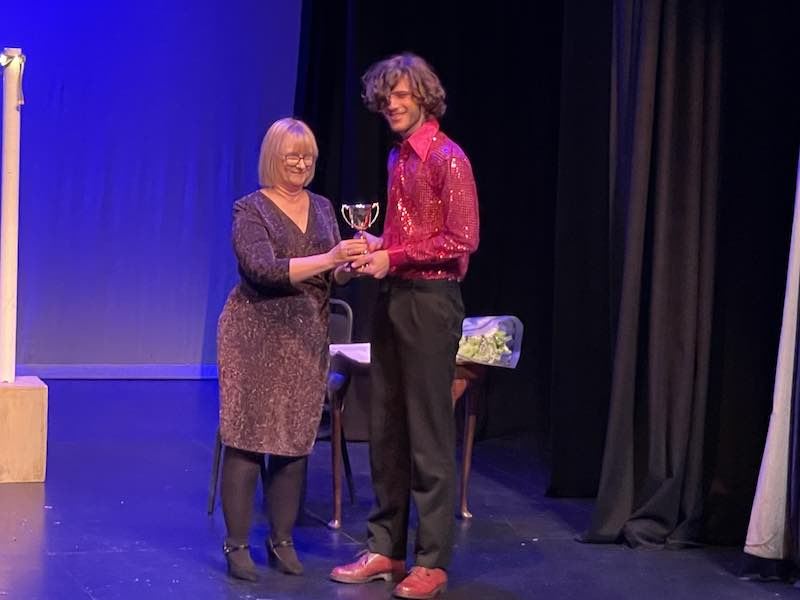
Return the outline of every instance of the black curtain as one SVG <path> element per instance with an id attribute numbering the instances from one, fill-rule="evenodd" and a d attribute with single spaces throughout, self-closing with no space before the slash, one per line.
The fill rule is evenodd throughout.
<path id="1" fill-rule="evenodd" d="M 791 222 L 795 162 L 800 139 L 800 57 L 794 29 L 800 19 L 798 3 L 741 4 L 704 1 L 564 0 L 560 2 L 506 2 L 501 10 L 444 3 L 407 2 L 401 20 L 390 6 L 365 0 L 305 1 L 295 112 L 315 129 L 322 153 L 313 187 L 337 204 L 355 199 L 385 202 L 386 158 L 392 140 L 384 123 L 361 106 L 359 77 L 373 61 L 406 49 L 426 56 L 438 71 L 450 96 L 442 128 L 465 148 L 474 165 L 481 205 L 482 242 L 463 287 L 469 314 L 517 314 L 526 325 L 522 359 L 516 371 L 491 370 L 480 435 L 494 436 L 522 429 L 538 432 L 552 465 L 550 494 L 593 496 L 604 479 L 591 532 L 594 540 L 618 539 L 625 532 L 633 543 L 689 542 L 695 539 L 727 543 L 743 542 L 769 415 Z M 340 292 L 356 306 L 356 339 L 368 339 L 373 291 L 370 281 L 361 281 Z"/>
<path id="2" fill-rule="evenodd" d="M 586 541 L 615 541 L 622 537 L 630 544 L 683 544 L 698 539 L 702 508 L 702 459 L 710 348 L 719 144 L 722 22 L 719 3 L 690 0 L 655 2 L 615 1 L 612 70 L 612 215 L 612 240 L 616 237 L 622 266 L 608 428 L 598 498 Z"/>
<path id="3" fill-rule="evenodd" d="M 608 406 L 613 366 L 615 407 L 608 431 L 608 447 L 618 455 L 606 455 L 606 491 L 600 495 L 589 539 L 607 541 L 628 533 L 631 543 L 698 540 L 737 545 L 744 541 L 770 412 L 791 224 L 796 154 L 800 145 L 800 50 L 795 40 L 800 8 L 796 3 L 745 4 L 726 3 L 721 13 L 715 4 L 614 2 L 614 69 L 603 72 L 614 84 L 615 106 L 607 140 L 602 139 L 602 116 L 579 132 L 572 128 L 563 107 L 576 100 L 562 97 L 560 177 L 556 227 L 556 278 L 554 312 L 551 493 L 558 495 L 594 495 L 599 481 L 605 427 L 597 425 Z M 632 243 L 623 225 L 633 219 L 624 196 L 603 194 L 602 174 L 596 165 L 586 166 L 585 154 L 602 162 L 604 140 L 609 148 L 607 167 L 616 170 L 633 167 L 616 148 L 625 147 L 624 118 L 641 118 L 647 94 L 630 95 L 630 69 L 619 71 L 617 66 L 647 61 L 648 54 L 631 50 L 647 44 L 644 34 L 657 26 L 660 57 L 654 68 L 653 97 L 709 105 L 708 80 L 695 100 L 685 100 L 694 58 L 686 55 L 667 80 L 664 52 L 669 45 L 666 26 L 682 29 L 675 49 L 680 53 L 691 49 L 691 32 L 714 26 L 714 37 L 701 43 L 704 53 L 715 39 L 721 65 L 717 97 L 720 128 L 718 155 L 700 146 L 703 136 L 668 138 L 686 161 L 698 148 L 718 165 L 717 218 L 701 221 L 715 247 L 692 260 L 681 248 L 669 254 L 671 270 L 700 269 L 702 259 L 714 262 L 711 313 L 706 299 L 698 318 L 697 339 L 711 347 L 696 346 L 698 362 L 672 374 L 683 381 L 683 400 L 697 408 L 696 418 L 684 418 L 685 431 L 669 431 L 685 455 L 683 484 L 693 486 L 678 493 L 671 480 L 658 481 L 659 472 L 671 478 L 681 475 L 674 462 L 652 465 L 657 455 L 668 456 L 667 438 L 650 419 L 677 409 L 676 387 L 663 386 L 661 400 L 648 394 L 651 385 L 676 365 L 668 363 L 690 347 L 669 345 L 680 330 L 669 330 L 670 337 L 654 336 L 652 316 L 662 313 L 673 322 L 680 316 L 654 290 L 659 281 L 655 232 L 664 217 L 654 212 L 660 188 L 649 181 L 664 160 L 663 147 L 647 163 L 639 150 L 628 150 L 640 176 L 648 179 L 640 300 L 620 306 L 621 278 Z M 576 39 L 567 33 L 582 27 L 582 3 L 565 2 L 563 80 L 577 79 L 563 91 L 582 89 L 584 106 L 607 103 L 600 75 L 586 75 L 604 48 L 611 48 L 612 28 Z M 677 127 L 689 127 L 690 110 L 677 108 Z M 670 168 L 669 177 L 697 177 L 680 165 Z M 680 229 L 689 228 L 696 217 L 688 211 L 679 215 Z M 654 145 L 665 123 L 653 119 Z M 644 317 L 634 321 L 624 313 L 634 307 Z M 581 256 L 600 257 L 581 270 Z M 598 215 L 593 228 L 585 226 L 586 214 Z M 606 325 L 621 337 L 604 340 Z M 567 43 L 571 38 L 581 49 L 568 54 Z M 573 226 L 583 239 L 578 245 L 571 236 Z M 623 481 L 633 460 L 633 480 Z M 677 87 L 672 82 L 677 75 L 687 80 Z M 703 391 L 701 369 L 709 379 Z M 672 227 L 672 236 L 689 234 Z M 629 338 L 638 331 L 636 348 Z M 631 532 L 623 531 L 632 516 Z M 604 344 L 615 361 L 603 354 Z M 664 105 L 655 103 L 656 117 Z M 709 286 L 707 261 L 704 285 Z M 579 308 L 590 311 L 591 321 Z"/>

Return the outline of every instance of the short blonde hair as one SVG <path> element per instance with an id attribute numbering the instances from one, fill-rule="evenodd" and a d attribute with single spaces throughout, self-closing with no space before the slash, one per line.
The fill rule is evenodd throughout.
<path id="1" fill-rule="evenodd" d="M 273 123 L 266 133 L 262 141 L 258 165 L 259 183 L 265 187 L 273 187 L 278 177 L 278 172 L 283 166 L 283 157 L 280 151 L 286 138 L 297 142 L 302 154 L 313 156 L 314 162 L 308 170 L 307 176 L 304 182 L 304 186 L 308 185 L 314 177 L 318 154 L 318 147 L 313 133 L 305 122 L 292 118 L 283 118 Z"/>
<path id="2" fill-rule="evenodd" d="M 444 115 L 446 108 L 445 98 L 446 94 L 440 80 L 432 68 L 423 58 L 411 53 L 401 53 L 373 64 L 362 77 L 362 98 L 368 109 L 374 112 L 382 112 L 388 105 L 391 92 L 399 80 L 404 76 L 408 77 L 413 95 L 424 111 L 426 117 L 431 116 L 438 119 Z"/>

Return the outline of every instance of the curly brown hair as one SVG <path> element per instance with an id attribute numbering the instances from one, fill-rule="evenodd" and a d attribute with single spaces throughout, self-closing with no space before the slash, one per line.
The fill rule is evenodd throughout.
<path id="1" fill-rule="evenodd" d="M 375 63 L 366 71 L 361 80 L 363 85 L 362 98 L 370 111 L 381 112 L 388 104 L 391 91 L 403 75 L 407 76 L 415 99 L 422 107 L 426 116 L 432 116 L 439 119 L 445 112 L 446 108 L 445 99 L 446 93 L 438 77 L 429 64 L 422 58 L 411 53 L 401 53 Z"/>

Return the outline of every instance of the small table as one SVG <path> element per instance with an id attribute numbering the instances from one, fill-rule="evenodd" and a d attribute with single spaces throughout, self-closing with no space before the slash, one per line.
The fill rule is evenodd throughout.
<path id="1" fill-rule="evenodd" d="M 328 526 L 333 529 L 340 529 L 342 521 L 342 469 L 344 448 L 342 442 L 342 414 L 345 393 L 352 377 L 357 374 L 368 375 L 370 360 L 370 343 L 358 343 L 356 344 L 334 344 L 330 345 L 331 363 L 331 377 L 329 377 L 328 394 L 331 410 L 331 430 L 334 515 Z M 469 519 L 473 516 L 468 507 L 468 487 L 478 408 L 479 393 L 485 379 L 486 365 L 468 362 L 457 362 L 453 382 L 451 388 L 451 396 L 454 410 L 459 399 L 464 397 L 464 425 L 459 513 L 462 518 Z"/>

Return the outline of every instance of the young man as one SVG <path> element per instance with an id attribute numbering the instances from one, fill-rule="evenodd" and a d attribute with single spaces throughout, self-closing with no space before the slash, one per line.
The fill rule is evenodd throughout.
<path id="1" fill-rule="evenodd" d="M 404 53 L 374 64 L 363 77 L 363 99 L 370 110 L 381 113 L 401 141 L 389 156 L 388 204 L 383 237 L 367 236 L 370 252 L 350 265 L 356 271 L 382 280 L 373 322 L 371 378 L 370 459 L 376 505 L 368 519 L 368 552 L 356 562 L 333 569 L 331 579 L 345 583 L 361 583 L 377 579 L 402 580 L 393 591 L 399 598 L 432 598 L 447 587 L 447 567 L 452 553 L 455 501 L 455 434 L 450 391 L 464 313 L 459 284 L 467 272 L 469 255 L 478 248 L 479 219 L 476 189 L 471 166 L 464 152 L 440 130 L 438 120 L 445 112 L 445 92 L 436 74 L 421 57 Z M 413 567 L 407 577 L 405 564 L 410 497 L 414 499 L 419 518 Z"/>

